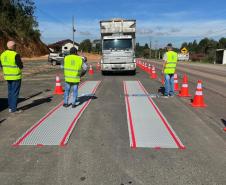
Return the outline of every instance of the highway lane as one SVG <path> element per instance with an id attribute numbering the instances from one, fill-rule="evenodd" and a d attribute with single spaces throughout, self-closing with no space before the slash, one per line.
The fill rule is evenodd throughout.
<path id="1" fill-rule="evenodd" d="M 205 102 L 207 103 L 208 107 L 202 110 L 194 110 L 197 112 L 201 111 L 200 115 L 203 115 L 203 119 L 207 117 L 212 120 L 212 124 L 217 125 L 221 130 L 225 125 L 224 121 L 226 116 L 225 112 L 226 98 L 226 66 L 222 65 L 201 64 L 197 64 L 179 63 L 177 68 L 177 72 L 179 76 L 179 82 L 181 87 L 183 74 L 187 74 L 189 81 L 189 89 L 190 93 L 194 96 L 197 84 L 197 80 L 202 80 L 203 84 L 204 96 Z M 158 75 L 161 76 L 162 63 L 159 61 L 151 61 L 151 64 L 156 65 Z M 190 101 L 190 99 L 182 99 L 187 105 Z"/>
<path id="2" fill-rule="evenodd" d="M 170 149 L 162 149 L 158 150 L 147 148 L 143 148 L 131 149 L 129 145 L 129 137 L 124 96 L 123 85 L 123 80 L 140 80 L 149 93 L 157 93 L 161 86 L 160 82 L 155 80 L 151 80 L 147 74 L 139 69 L 136 76 L 120 75 L 112 75 L 102 76 L 99 72 L 95 72 L 94 76 L 87 75 L 83 80 L 101 80 L 102 82 L 97 90 L 96 94 L 97 98 L 92 101 L 78 122 L 70 138 L 68 145 L 64 148 L 56 147 L 22 147 L 14 148 L 10 145 L 39 119 L 52 109 L 62 100 L 62 96 L 55 96 L 51 97 L 54 86 L 56 73 L 60 73 L 62 78 L 62 71 L 57 70 L 46 73 L 40 73 L 28 78 L 26 77 L 23 83 L 21 97 L 26 99 L 19 106 L 25 106 L 30 104 L 23 114 L 13 117 L 8 114 L 6 108 L 0 112 L 0 117 L 6 119 L 1 123 L 0 130 L 0 177 L 2 185 L 26 184 L 33 185 L 60 185 L 64 184 L 79 185 L 103 185 L 107 184 L 118 185 L 124 185 L 133 184 L 137 185 L 158 184 L 191 184 L 198 185 L 205 184 L 209 185 L 216 184 L 223 185 L 226 178 L 225 169 L 226 171 L 226 145 L 222 135 L 224 133 L 217 133 L 218 126 L 209 126 L 213 123 L 209 119 L 205 120 L 202 111 L 196 110 L 187 105 L 187 100 L 182 100 L 177 97 L 166 99 L 159 98 L 153 99 L 186 147 L 186 150 Z M 0 83 L 0 96 L 6 99 L 6 83 Z M 32 105 L 33 100 L 44 99 L 44 101 Z M 222 99 L 218 98 L 214 101 L 222 101 Z M 139 113 L 142 117 L 142 108 Z"/>

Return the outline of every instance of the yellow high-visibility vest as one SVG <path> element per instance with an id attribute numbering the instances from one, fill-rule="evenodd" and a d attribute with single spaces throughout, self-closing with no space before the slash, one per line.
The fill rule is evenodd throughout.
<path id="1" fill-rule="evenodd" d="M 79 83 L 80 81 L 80 77 L 82 70 L 82 66 L 83 62 L 81 57 L 76 55 L 69 55 L 64 58 L 64 71 L 65 81 L 68 82 L 75 83 Z"/>
<path id="2" fill-rule="evenodd" d="M 16 65 L 16 61 L 15 58 L 17 54 L 17 52 L 9 50 L 6 50 L 6 51 L 2 53 L 1 57 L 1 61 L 3 69 L 4 79 L 7 80 L 18 80 L 22 79 L 22 72 L 20 68 Z"/>
<path id="3" fill-rule="evenodd" d="M 176 52 L 172 51 L 168 51 L 166 54 L 166 58 L 167 58 L 166 64 L 164 70 L 164 74 L 174 74 L 175 72 L 178 59 L 178 56 Z"/>

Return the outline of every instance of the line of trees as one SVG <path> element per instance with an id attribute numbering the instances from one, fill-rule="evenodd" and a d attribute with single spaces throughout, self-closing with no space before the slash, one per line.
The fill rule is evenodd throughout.
<path id="1" fill-rule="evenodd" d="M 16 36 L 23 39 L 24 38 L 40 39 L 40 32 L 38 29 L 38 23 L 34 15 L 35 7 L 36 9 L 35 4 L 33 0 L 0 0 L 0 26 L 1 24 L 0 31 L 0 37 L 4 35 L 11 36 L 9 37 L 14 37 Z"/>
<path id="2" fill-rule="evenodd" d="M 86 39 L 82 41 L 79 46 L 79 51 L 81 51 L 91 53 L 95 53 L 100 54 L 101 52 L 101 46 L 100 42 L 95 44 L 92 43 L 90 39 Z"/>
<path id="3" fill-rule="evenodd" d="M 180 48 L 174 48 L 175 51 L 180 52 L 181 49 L 185 47 L 186 48 L 187 48 L 190 54 L 190 60 L 196 61 L 200 61 L 205 62 L 212 63 L 215 61 L 216 53 L 216 49 L 226 49 L 226 38 L 223 37 L 217 41 L 213 39 L 207 38 L 205 38 L 197 42 L 197 40 L 195 40 L 192 42 L 183 42 Z M 137 57 L 150 58 L 162 58 L 162 57 L 166 50 L 165 49 L 165 48 L 154 49 L 150 49 L 149 45 L 147 43 L 142 46 L 138 43 L 136 45 L 136 55 Z"/>
<path id="4" fill-rule="evenodd" d="M 174 48 L 175 51 L 180 52 L 180 51 L 183 47 L 187 48 L 190 54 L 190 60 L 197 61 L 212 63 L 215 61 L 216 53 L 216 49 L 225 49 L 226 47 L 226 38 L 222 38 L 217 41 L 212 39 L 206 38 L 204 38 L 198 42 L 195 40 L 192 42 L 183 42 L 180 48 Z M 149 45 L 147 43 L 143 45 L 141 45 L 138 43 L 136 43 L 135 52 L 136 57 L 149 58 L 153 58 L 160 59 L 166 51 L 165 48 L 154 49 L 150 49 Z M 82 51 L 91 53 L 96 53 L 100 54 L 101 52 L 101 45 L 102 44 L 98 43 L 94 45 L 93 44 L 90 39 L 84 39 L 80 44 L 79 50 Z"/>

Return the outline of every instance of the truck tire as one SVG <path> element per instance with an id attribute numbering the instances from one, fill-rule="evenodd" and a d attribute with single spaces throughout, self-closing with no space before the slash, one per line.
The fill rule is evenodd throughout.
<path id="1" fill-rule="evenodd" d="M 129 73 L 132 75 L 136 75 L 136 70 L 134 70 Z"/>
<path id="2" fill-rule="evenodd" d="M 104 77 L 107 73 L 106 71 L 105 71 L 103 71 L 101 72 Z"/>
<path id="3" fill-rule="evenodd" d="M 55 66 L 57 65 L 57 62 L 54 60 L 52 60 L 52 65 Z"/>

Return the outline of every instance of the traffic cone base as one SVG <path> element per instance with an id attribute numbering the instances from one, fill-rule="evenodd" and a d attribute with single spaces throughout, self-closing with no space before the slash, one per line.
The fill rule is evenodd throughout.
<path id="1" fill-rule="evenodd" d="M 184 75 L 183 79 L 183 83 L 179 94 L 177 95 L 180 97 L 191 97 L 190 93 L 189 95 L 188 81 L 187 75 Z"/>
<path id="2" fill-rule="evenodd" d="M 191 97 L 193 95 L 187 94 L 188 95 L 179 94 L 177 95 L 180 97 Z"/>
<path id="3" fill-rule="evenodd" d="M 204 98 L 202 88 L 202 81 L 200 80 L 199 79 L 198 83 L 194 98 L 192 103 L 191 104 L 192 107 L 201 107 L 199 108 L 207 107 L 207 106 L 204 102 Z"/>
<path id="4" fill-rule="evenodd" d="M 54 93 L 52 94 L 56 95 L 60 95 L 64 94 L 63 89 L 62 87 L 55 87 Z"/>
<path id="5" fill-rule="evenodd" d="M 61 85 L 59 76 L 56 76 L 56 84 L 55 89 L 53 94 L 56 95 L 60 95 L 64 94 L 63 89 Z"/>
<path id="6" fill-rule="evenodd" d="M 157 76 L 154 65 L 152 68 L 152 70 L 150 78 L 155 79 L 157 79 Z"/>
<path id="7" fill-rule="evenodd" d="M 89 72 L 90 75 L 93 75 L 94 73 L 94 69 L 93 71 L 92 65 L 90 65 Z"/>
<path id="8" fill-rule="evenodd" d="M 161 82 L 163 86 L 165 84 L 165 80 L 164 76 L 162 76 L 162 79 Z"/>
<path id="9" fill-rule="evenodd" d="M 208 106 L 206 104 L 194 105 L 193 103 L 189 104 L 193 107 L 197 107 L 204 108 Z"/>
<path id="10" fill-rule="evenodd" d="M 179 91 L 179 86 L 178 79 L 178 75 L 176 74 L 174 74 L 174 91 Z"/>

